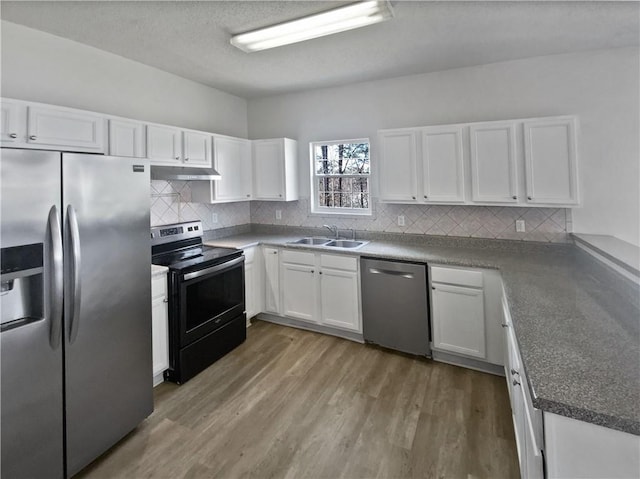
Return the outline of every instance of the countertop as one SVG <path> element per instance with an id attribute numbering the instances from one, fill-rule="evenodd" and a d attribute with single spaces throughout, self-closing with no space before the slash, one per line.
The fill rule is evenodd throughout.
<path id="1" fill-rule="evenodd" d="M 374 240 L 358 250 L 342 250 L 286 244 L 301 237 L 284 234 L 249 233 L 208 241 L 210 245 L 244 248 L 259 244 L 283 247 L 309 249 L 332 253 L 406 260 L 434 264 L 498 269 L 502 275 L 513 324 L 532 395 L 534 406 L 542 410 L 633 434 L 640 435 L 640 311 L 638 301 L 638 287 L 573 245 L 557 245 L 491 240 L 468 242 L 455 239 L 396 241 Z"/>
<path id="2" fill-rule="evenodd" d="M 151 276 L 153 277 L 166 274 L 168 272 L 168 268 L 169 267 L 152 264 L 151 267 Z"/>

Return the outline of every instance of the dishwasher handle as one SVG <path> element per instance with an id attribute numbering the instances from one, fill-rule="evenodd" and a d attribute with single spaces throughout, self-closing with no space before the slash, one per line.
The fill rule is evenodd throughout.
<path id="1" fill-rule="evenodd" d="M 368 268 L 368 272 L 372 274 L 380 274 L 393 276 L 402 277 L 409 279 L 414 279 L 414 274 L 409 272 L 401 271 L 397 271 L 385 269 L 373 268 Z"/>

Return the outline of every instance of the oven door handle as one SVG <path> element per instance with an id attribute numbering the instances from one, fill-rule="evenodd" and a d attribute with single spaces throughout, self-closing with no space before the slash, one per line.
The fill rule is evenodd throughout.
<path id="1" fill-rule="evenodd" d="M 241 256 L 233 260 L 225 262 L 219 265 L 193 272 L 184 274 L 183 281 L 187 281 L 206 275 L 222 271 L 244 262 L 244 256 Z"/>

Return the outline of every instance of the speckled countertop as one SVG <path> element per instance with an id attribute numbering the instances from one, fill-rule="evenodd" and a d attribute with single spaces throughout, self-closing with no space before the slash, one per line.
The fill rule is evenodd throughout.
<path id="1" fill-rule="evenodd" d="M 331 250 L 332 253 L 406 260 L 429 263 L 498 269 L 502 275 L 515 331 L 532 395 L 534 406 L 542 410 L 634 434 L 640 436 L 640 312 L 638 302 L 638 288 L 573 245 L 549 245 L 491 240 L 468 242 L 458 240 L 418 241 L 399 241 L 375 240 L 357 250 Z M 260 244 L 294 248 L 319 248 L 286 244 L 299 239 L 301 235 L 248 233 L 207 241 L 213 245 L 242 248 Z"/>

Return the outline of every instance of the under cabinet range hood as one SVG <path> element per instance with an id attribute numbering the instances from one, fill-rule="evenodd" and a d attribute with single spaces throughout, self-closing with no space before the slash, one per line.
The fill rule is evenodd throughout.
<path id="1" fill-rule="evenodd" d="M 215 169 L 211 168 L 176 167 L 166 166 L 152 166 L 150 168 L 150 175 L 152 180 L 163 180 L 167 181 L 172 180 L 191 181 L 196 180 L 203 181 L 220 180 L 221 176 Z"/>

